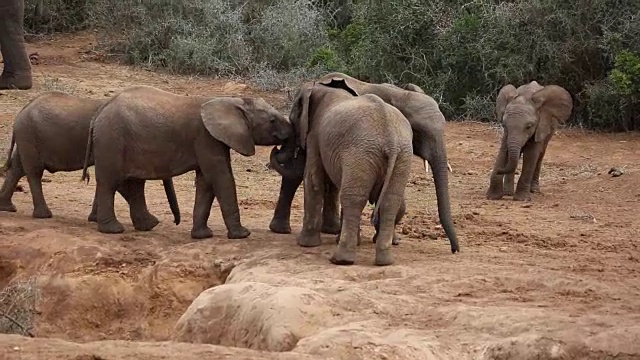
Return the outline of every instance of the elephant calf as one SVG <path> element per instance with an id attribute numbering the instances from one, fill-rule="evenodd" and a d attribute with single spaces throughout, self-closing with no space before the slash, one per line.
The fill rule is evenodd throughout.
<path id="1" fill-rule="evenodd" d="M 16 212 L 16 208 L 11 200 L 17 184 L 22 177 L 26 175 L 31 192 L 34 207 L 33 218 L 51 218 L 52 214 L 44 198 L 41 181 L 44 170 L 54 173 L 60 171 L 75 171 L 83 168 L 91 119 L 108 100 L 78 97 L 55 91 L 42 94 L 25 105 L 15 118 L 11 143 L 5 168 L 6 178 L 0 190 L 0 211 Z M 129 203 L 132 210 L 132 218 L 137 229 L 148 230 L 158 224 L 159 220 L 148 211 L 144 196 L 144 183 L 135 188 L 123 188 L 117 189 Z M 180 222 L 179 210 L 171 178 L 163 181 L 176 224 Z M 96 202 L 95 197 L 88 221 L 96 221 Z M 87 164 L 94 165 L 92 156 Z"/>
<path id="2" fill-rule="evenodd" d="M 230 148 L 247 157 L 255 154 L 255 145 L 280 145 L 294 133 L 289 121 L 267 102 L 260 98 L 182 96 L 148 86 L 135 86 L 124 90 L 107 103 L 92 122 L 89 134 L 83 179 L 87 177 L 86 170 L 93 152 L 95 160 L 96 191 L 98 230 L 103 233 L 120 233 L 125 230 L 114 213 L 114 192 L 120 186 L 133 186 L 147 179 L 170 178 L 191 171 L 196 171 L 196 196 L 193 213 L 192 238 L 197 239 L 213 237 L 212 231 L 207 225 L 214 197 L 217 197 L 227 230 L 227 237 L 233 239 L 246 238 L 251 232 L 241 225 L 235 185 L 230 159 Z"/>
<path id="3" fill-rule="evenodd" d="M 557 85 L 541 86 L 536 80 L 516 88 L 509 83 L 500 90 L 496 102 L 496 113 L 498 121 L 502 123 L 504 130 L 499 151 L 492 171 L 489 188 L 486 195 L 488 199 L 495 200 L 500 199 L 505 195 L 513 195 L 514 200 L 530 200 L 532 192 L 539 192 L 539 178 L 543 159 L 549 142 L 558 126 L 568 120 L 571 114 L 573 105 L 571 96 L 568 91 Z M 523 162 L 521 174 L 514 194 L 514 177 L 521 153 L 523 157 Z"/>
<path id="4" fill-rule="evenodd" d="M 398 215 L 401 211 L 405 188 L 409 178 L 413 153 L 411 125 L 398 109 L 386 103 L 379 96 L 369 94 L 361 96 L 342 79 L 338 78 L 303 85 L 296 96 L 289 118 L 295 126 L 299 145 L 306 153 L 304 176 L 304 211 L 303 228 L 297 239 L 300 246 L 317 246 L 321 244 L 322 209 L 325 190 L 336 193 L 339 188 L 342 219 L 339 244 L 329 261 L 338 265 L 349 265 L 355 262 L 361 215 L 367 201 L 376 204 L 374 213 L 379 222 L 379 231 L 376 247 L 375 264 L 381 266 L 393 264 L 391 246 Z"/>

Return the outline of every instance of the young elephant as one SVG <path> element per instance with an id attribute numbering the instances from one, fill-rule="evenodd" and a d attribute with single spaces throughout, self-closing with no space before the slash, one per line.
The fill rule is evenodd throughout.
<path id="1" fill-rule="evenodd" d="M 12 202 L 15 187 L 21 178 L 26 175 L 31 192 L 34 207 L 33 218 L 51 218 L 52 214 L 45 201 L 42 189 L 42 177 L 44 170 L 54 173 L 60 171 L 76 171 L 83 168 L 89 130 L 91 120 L 101 106 L 107 103 L 108 99 L 83 98 L 55 91 L 42 94 L 25 105 L 15 118 L 11 143 L 5 168 L 6 178 L 0 190 L 0 211 L 16 212 L 16 208 Z M 133 224 L 139 230 L 149 230 L 159 223 L 158 219 L 148 212 L 144 195 L 144 182 L 132 187 L 126 187 L 117 189 L 130 204 Z M 171 179 L 162 180 L 176 224 L 180 222 L 179 208 Z M 96 202 L 94 197 L 92 210 L 88 218 L 89 221 L 96 221 Z M 94 165 L 92 156 L 89 160 L 89 165 Z"/>
<path id="2" fill-rule="evenodd" d="M 539 179 L 542 162 L 548 144 L 559 124 L 563 123 L 570 117 L 573 106 L 571 95 L 562 87 L 555 85 L 541 86 L 536 80 L 516 88 L 510 84 L 503 87 L 499 92 L 496 103 L 496 114 L 504 129 L 500 147 L 491 176 L 489 188 L 486 195 L 488 199 L 495 200 L 499 199 L 506 195 L 513 195 L 514 200 L 530 200 L 532 192 L 539 192 Z M 514 177 L 521 153 L 523 157 L 522 171 L 514 195 Z"/>
<path id="3" fill-rule="evenodd" d="M 333 264 L 348 265 L 354 264 L 361 216 L 367 201 L 376 204 L 374 213 L 380 220 L 380 231 L 376 245 L 375 265 L 391 265 L 393 261 L 390 247 L 393 239 L 396 217 L 400 211 L 410 173 L 412 154 L 412 132 L 410 124 L 398 109 L 386 103 L 376 95 L 359 95 L 341 79 L 304 84 L 297 94 L 289 117 L 296 128 L 300 147 L 306 151 L 303 228 L 297 239 L 300 246 L 319 246 L 321 242 L 322 208 L 325 188 L 339 189 L 342 212 L 342 222 L 339 244 L 330 260 Z"/>
<path id="4" fill-rule="evenodd" d="M 263 99 L 231 97 L 214 97 L 182 96 L 148 86 L 136 86 L 124 90 L 105 105 L 92 123 L 89 137 L 83 179 L 87 176 L 86 171 L 92 151 L 95 158 L 95 165 L 98 230 L 104 233 L 121 233 L 125 230 L 114 214 L 114 193 L 118 186 L 141 183 L 146 179 L 168 178 L 196 170 L 196 190 L 191 237 L 197 239 L 212 237 L 213 233 L 207 224 L 213 200 L 217 196 L 230 240 L 250 236 L 250 231 L 241 225 L 234 179 L 230 161 L 230 148 L 245 156 L 255 155 L 255 145 L 280 145 L 294 133 L 290 122 Z"/>

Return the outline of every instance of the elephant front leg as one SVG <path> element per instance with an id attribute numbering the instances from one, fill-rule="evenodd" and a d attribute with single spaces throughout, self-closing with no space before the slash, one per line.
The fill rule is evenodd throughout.
<path id="1" fill-rule="evenodd" d="M 270 231 L 281 234 L 287 234 L 291 233 L 290 218 L 292 202 L 296 192 L 303 180 L 303 178 L 289 178 L 282 176 L 279 196 L 273 216 L 269 225 Z"/>
<path id="2" fill-rule="evenodd" d="M 337 187 L 332 183 L 326 183 L 322 213 L 322 223 L 321 232 L 328 234 L 339 234 L 341 230 L 341 215 L 339 209 L 338 198 L 339 192 Z"/>
<path id="3" fill-rule="evenodd" d="M 248 229 L 241 225 L 241 222 L 237 197 L 235 180 L 233 176 L 232 170 L 229 158 L 224 161 L 224 166 L 220 166 L 214 167 L 215 174 L 204 175 L 208 178 L 212 180 L 213 190 L 218 200 L 225 225 L 227 229 L 227 239 L 238 239 L 247 238 L 251 233 Z"/>
<path id="4" fill-rule="evenodd" d="M 191 233 L 191 238 L 196 239 L 212 238 L 213 234 L 212 230 L 207 225 L 208 218 L 209 218 L 212 205 L 215 196 L 212 185 L 207 181 L 198 169 L 196 172 L 196 188 L 195 201 L 193 213 L 193 223 Z"/>
<path id="5" fill-rule="evenodd" d="M 486 194 L 486 198 L 490 200 L 499 200 L 505 195 L 504 190 L 504 175 L 497 174 L 497 170 L 507 165 L 508 157 L 506 133 L 502 135 L 501 144 L 490 178 L 490 184 Z"/>
<path id="6" fill-rule="evenodd" d="M 159 223 L 158 218 L 151 214 L 148 210 L 145 197 L 145 185 L 146 181 L 141 179 L 126 179 L 117 190 L 122 195 L 129 205 L 130 211 L 130 215 L 134 228 L 139 231 L 149 231 L 156 227 Z"/>
<path id="7" fill-rule="evenodd" d="M 537 160 L 535 169 L 533 177 L 531 184 L 530 191 L 532 193 L 539 193 L 540 191 L 540 187 L 539 180 L 541 169 L 542 163 L 546 150 L 550 138 L 546 140 L 545 141 L 540 151 L 540 154 Z"/>
<path id="8" fill-rule="evenodd" d="M 530 189 L 531 191 L 531 185 L 534 175 L 537 162 L 541 147 L 540 143 L 533 142 L 526 145 L 523 154 L 523 162 L 522 171 L 516 187 L 516 191 L 513 198 L 517 201 L 529 201 L 531 198 Z"/>

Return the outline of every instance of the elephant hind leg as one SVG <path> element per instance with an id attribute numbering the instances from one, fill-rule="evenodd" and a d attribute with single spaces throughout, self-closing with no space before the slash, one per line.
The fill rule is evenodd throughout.
<path id="1" fill-rule="evenodd" d="M 363 165 L 355 166 L 347 164 L 344 169 L 358 169 L 355 171 L 350 171 L 343 175 L 340 193 L 340 200 L 342 211 L 342 222 L 339 243 L 330 260 L 333 263 L 337 265 L 350 265 L 355 262 L 356 252 L 360 230 L 360 221 L 363 210 L 367 203 L 376 179 L 375 173 L 361 168 Z"/>
<path id="2" fill-rule="evenodd" d="M 44 171 L 44 165 L 41 160 L 37 150 L 33 144 L 21 144 L 22 146 L 19 145 L 20 157 L 21 163 L 27 178 L 32 197 L 33 205 L 34 207 L 32 215 L 35 218 L 51 218 L 52 214 L 45 200 L 42 187 L 42 178 Z"/>
<path id="3" fill-rule="evenodd" d="M 100 177 L 98 173 L 96 176 L 97 181 L 96 188 L 97 212 L 98 231 L 102 233 L 113 234 L 123 233 L 125 229 L 123 225 L 116 219 L 114 208 L 114 199 L 116 190 L 120 185 L 115 181 L 109 181 Z"/>
<path id="4" fill-rule="evenodd" d="M 126 179 L 118 188 L 118 192 L 122 195 L 129 205 L 130 211 L 130 215 L 134 228 L 139 231 L 150 231 L 159 224 L 159 220 L 148 211 L 145 196 L 145 185 L 146 181 L 141 179 Z"/>
<path id="5" fill-rule="evenodd" d="M 13 157 L 11 166 L 5 175 L 5 180 L 0 190 L 0 211 L 14 212 L 18 211 L 12 201 L 12 197 L 15 191 L 17 185 L 20 179 L 25 176 L 25 173 L 19 158 L 17 150 L 12 156 Z"/>

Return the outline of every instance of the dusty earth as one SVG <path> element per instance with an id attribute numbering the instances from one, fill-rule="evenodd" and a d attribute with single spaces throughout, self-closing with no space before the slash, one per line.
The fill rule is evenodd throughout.
<path id="1" fill-rule="evenodd" d="M 401 227 L 402 243 L 394 249 L 396 265 L 383 268 L 373 267 L 373 244 L 367 240 L 358 250 L 357 266 L 337 267 L 328 263 L 334 236 L 325 235 L 321 248 L 303 249 L 294 244 L 302 220 L 302 191 L 295 197 L 291 235 L 278 235 L 267 230 L 279 189 L 279 176 L 267 167 L 269 148 L 261 148 L 254 157 L 232 156 L 243 222 L 253 233 L 245 240 L 228 240 L 216 203 L 209 222 L 216 236 L 199 242 L 189 238 L 195 189 L 193 171 L 175 179 L 183 221 L 175 227 L 160 182 L 149 182 L 146 193 L 150 209 L 162 222 L 152 232 L 134 232 L 123 199 L 117 196 L 117 215 L 127 228 L 125 234 L 108 236 L 97 232 L 95 224 L 86 222 L 96 182 L 81 183 L 80 172 L 45 174 L 44 192 L 55 217 L 40 221 L 31 218 L 32 204 L 25 178 L 21 182 L 25 190 L 14 195 L 18 213 L 0 213 L 0 288 L 32 279 L 40 290 L 32 332 L 35 338 L 0 334 L 0 359 L 431 359 L 640 359 L 640 134 L 596 134 L 574 129 L 561 129 L 549 146 L 541 180 L 543 194 L 535 194 L 532 202 L 488 201 L 483 198 L 500 136 L 495 126 L 468 122 L 447 124 L 447 145 L 452 171 L 450 183 L 454 214 L 462 250 L 453 256 L 438 222 L 433 183 L 416 157 L 408 190 L 408 214 Z M 41 92 L 55 89 L 90 97 L 107 97 L 130 85 L 146 84 L 183 94 L 230 94 L 262 96 L 286 114 L 289 106 L 284 92 L 264 93 L 228 80 L 172 76 L 100 61 L 92 34 L 48 38 L 28 45 L 29 51 L 38 53 L 33 90 L 0 92 L 0 122 L 4 153 L 8 147 L 13 119 L 22 106 Z M 367 214 L 362 220 L 364 236 L 372 236 Z M 625 169 L 621 177 L 612 177 L 607 171 L 614 166 Z M 198 301 L 206 307 L 189 306 L 205 289 Z"/>

